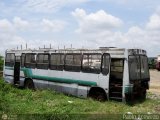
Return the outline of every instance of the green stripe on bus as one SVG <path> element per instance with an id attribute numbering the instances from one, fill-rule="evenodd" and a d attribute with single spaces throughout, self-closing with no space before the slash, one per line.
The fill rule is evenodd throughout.
<path id="1" fill-rule="evenodd" d="M 45 76 L 33 75 L 32 71 L 30 70 L 32 69 L 26 68 L 21 68 L 21 71 L 23 71 L 25 76 L 26 77 L 34 79 L 44 80 L 49 81 L 61 83 L 66 83 L 70 84 L 75 83 L 80 85 L 93 86 L 97 86 L 97 83 L 92 81 L 77 80 L 72 79 L 64 78 L 51 77 Z M 6 67 L 6 69 L 13 70 L 13 67 Z"/>
<path id="2" fill-rule="evenodd" d="M 74 83 L 82 85 L 92 86 L 96 86 L 97 85 L 96 82 L 86 81 L 81 80 L 77 80 L 62 78 L 53 77 L 41 76 L 33 75 L 32 78 L 34 79 L 38 79 L 50 81 L 64 83 Z"/>
<path id="3" fill-rule="evenodd" d="M 33 75 L 31 69 L 25 68 L 21 68 L 21 71 L 23 71 L 25 76 L 25 77 L 32 78 L 33 78 Z"/>

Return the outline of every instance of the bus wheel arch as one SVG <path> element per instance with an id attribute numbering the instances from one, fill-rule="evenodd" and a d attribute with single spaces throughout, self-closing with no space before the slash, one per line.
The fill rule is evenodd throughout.
<path id="1" fill-rule="evenodd" d="M 107 95 L 104 89 L 100 87 L 91 87 L 88 94 L 88 97 L 90 97 L 99 101 L 103 101 L 107 100 Z"/>
<path id="2" fill-rule="evenodd" d="M 35 90 L 35 86 L 33 80 L 30 78 L 26 78 L 24 82 L 24 88 L 27 89 Z"/>

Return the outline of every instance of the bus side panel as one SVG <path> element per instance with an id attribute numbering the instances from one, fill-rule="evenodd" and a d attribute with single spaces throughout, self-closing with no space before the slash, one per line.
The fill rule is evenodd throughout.
<path id="1" fill-rule="evenodd" d="M 92 86 L 98 86 L 107 89 L 108 87 L 108 83 L 109 75 L 107 76 L 105 76 L 101 74 L 86 73 L 80 72 L 61 71 L 52 70 L 34 69 L 30 69 L 32 74 L 31 77 L 33 77 L 34 83 L 36 88 L 39 89 L 51 89 L 68 94 L 70 94 L 76 96 L 83 97 L 87 97 L 88 89 Z"/>
<path id="2" fill-rule="evenodd" d="M 19 86 L 23 87 L 24 86 L 25 76 L 23 71 L 21 69 L 20 74 L 20 82 Z"/>
<path id="3" fill-rule="evenodd" d="M 90 87 L 82 86 L 78 86 L 78 91 L 77 96 L 82 98 L 86 98 L 88 95 L 88 94 Z"/>
<path id="4" fill-rule="evenodd" d="M 88 97 L 87 96 L 89 87 L 84 86 L 80 86 L 76 84 L 71 84 L 59 83 L 47 81 L 45 81 L 34 79 L 33 81 L 36 89 L 48 89 L 63 93 L 79 97 L 84 98 Z"/>
<path id="5" fill-rule="evenodd" d="M 84 73 L 80 72 L 74 72 L 64 71 L 48 70 L 36 69 L 32 69 L 32 74 L 38 78 L 36 79 L 40 79 L 45 81 L 48 80 L 47 77 L 48 79 L 49 77 L 49 81 L 53 81 L 54 83 L 54 79 L 58 79 L 56 81 L 60 83 L 75 83 L 77 84 L 77 80 L 78 82 L 79 83 L 84 82 L 88 83 L 85 81 L 92 82 L 93 82 L 97 84 L 98 86 L 99 74 Z M 88 85 L 87 83 L 86 86 Z"/>
<path id="6" fill-rule="evenodd" d="M 104 89 L 107 95 L 108 95 L 109 91 L 109 72 L 107 75 L 99 74 L 98 82 L 98 86 Z"/>
<path id="7" fill-rule="evenodd" d="M 77 96 L 77 91 L 78 85 L 76 84 L 69 84 L 61 83 L 49 82 L 49 87 L 52 91 L 53 90 L 67 94 L 74 95 L 72 96 Z"/>
<path id="8" fill-rule="evenodd" d="M 13 84 L 14 82 L 14 74 L 13 76 L 14 72 L 12 69 L 7 69 L 5 66 L 4 73 L 4 80 L 8 83 Z"/>
<path id="9" fill-rule="evenodd" d="M 48 70 L 36 69 L 32 69 L 32 74 L 39 77 L 40 78 L 42 77 L 41 81 L 40 79 L 34 79 L 34 83 L 36 88 L 39 89 L 48 89 L 55 90 L 59 92 L 61 92 L 75 96 L 82 97 L 87 97 L 88 91 L 88 90 L 90 87 L 86 85 L 87 86 L 82 86 L 76 83 L 74 83 L 74 81 L 79 80 L 79 79 L 83 81 L 98 81 L 99 76 L 96 74 L 88 75 L 88 73 L 73 72 L 63 71 Z M 47 80 L 43 80 L 43 76 L 44 77 L 48 78 L 46 77 L 65 79 L 69 79 L 73 80 L 73 82 L 73 83 L 64 83 L 60 81 L 61 82 L 55 82 L 50 79 L 49 81 Z M 68 82 L 67 80 L 66 82 Z M 87 75 L 84 75 L 85 74 Z"/>
<path id="10" fill-rule="evenodd" d="M 36 89 L 49 89 L 48 85 L 48 81 L 41 80 L 35 79 L 33 79 L 34 85 Z"/>

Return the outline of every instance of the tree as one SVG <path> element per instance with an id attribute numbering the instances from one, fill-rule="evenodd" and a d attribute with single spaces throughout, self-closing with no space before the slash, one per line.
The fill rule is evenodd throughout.
<path id="1" fill-rule="evenodd" d="M 149 59 L 148 63 L 149 65 L 150 70 L 151 69 L 155 69 L 156 67 L 156 62 L 155 58 L 150 58 L 152 59 Z"/>
<path id="2" fill-rule="evenodd" d="M 0 71 L 4 70 L 3 69 L 4 60 L 3 56 L 0 55 Z"/>

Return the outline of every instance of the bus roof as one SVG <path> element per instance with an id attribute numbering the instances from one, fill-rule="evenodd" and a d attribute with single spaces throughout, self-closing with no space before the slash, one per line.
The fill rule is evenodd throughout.
<path id="1" fill-rule="evenodd" d="M 110 54 L 112 58 L 125 58 L 126 51 L 128 55 L 132 55 L 139 54 L 146 55 L 146 51 L 141 49 L 127 49 L 123 48 L 107 47 L 101 47 L 97 49 L 84 49 L 86 48 L 80 49 L 71 48 L 61 49 L 52 49 L 48 48 L 32 49 L 15 50 L 15 49 L 10 50 L 6 50 L 6 53 L 16 53 L 14 54 L 19 55 L 23 53 L 108 53 Z"/>

